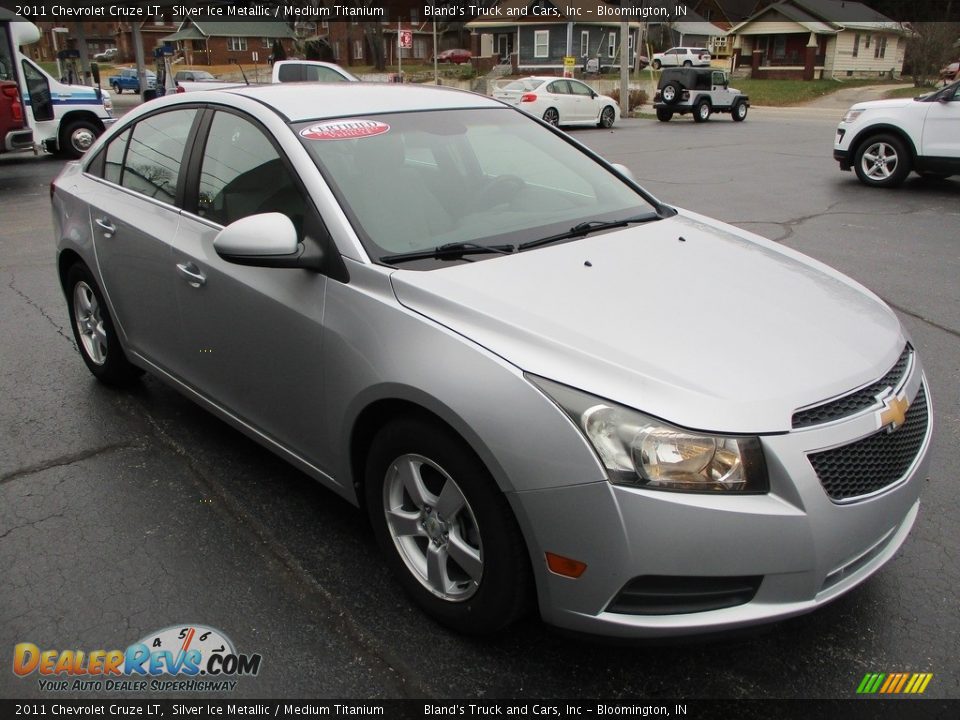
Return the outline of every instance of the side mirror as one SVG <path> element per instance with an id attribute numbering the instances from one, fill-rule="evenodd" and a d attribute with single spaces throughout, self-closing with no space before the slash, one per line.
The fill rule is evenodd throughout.
<path id="1" fill-rule="evenodd" d="M 221 258 L 232 263 L 250 266 L 278 268 L 305 268 L 317 270 L 321 268 L 322 255 L 318 246 L 311 242 L 307 245 L 299 241 L 296 229 L 288 217 L 280 213 L 263 213 L 242 218 L 225 227 L 214 239 L 214 249 Z"/>
<path id="2" fill-rule="evenodd" d="M 636 183 L 636 179 L 631 170 L 624 165 L 617 163 L 611 163 L 613 169 L 617 171 L 621 175 L 632 182 Z"/>

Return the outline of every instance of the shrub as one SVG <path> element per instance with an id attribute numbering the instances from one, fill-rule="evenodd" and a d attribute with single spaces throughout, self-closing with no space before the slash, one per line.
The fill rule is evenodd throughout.
<path id="1" fill-rule="evenodd" d="M 629 110 L 631 112 L 635 109 L 641 107 L 648 102 L 648 95 L 646 91 L 642 89 L 631 89 L 628 96 Z M 608 95 L 619 104 L 620 100 L 620 93 L 619 89 L 615 89 Z"/>

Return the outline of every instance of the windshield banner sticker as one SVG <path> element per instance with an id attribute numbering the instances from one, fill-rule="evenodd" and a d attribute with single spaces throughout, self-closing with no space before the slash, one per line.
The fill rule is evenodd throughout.
<path id="1" fill-rule="evenodd" d="M 370 120 L 336 120 L 316 124 L 299 131 L 302 137 L 312 140 L 335 140 L 364 138 L 383 134 L 389 131 L 390 126 L 382 122 Z"/>

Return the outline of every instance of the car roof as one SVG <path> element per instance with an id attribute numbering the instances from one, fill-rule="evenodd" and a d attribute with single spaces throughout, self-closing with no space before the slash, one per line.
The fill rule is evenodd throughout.
<path id="1" fill-rule="evenodd" d="M 503 108 L 501 102 L 477 94 L 446 87 L 357 82 L 353 83 L 286 83 L 257 86 L 243 86 L 213 92 L 246 96 L 274 109 L 291 122 L 379 113 L 472 108 Z"/>

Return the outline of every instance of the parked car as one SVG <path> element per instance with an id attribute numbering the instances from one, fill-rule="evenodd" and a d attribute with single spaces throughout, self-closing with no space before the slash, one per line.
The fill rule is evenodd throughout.
<path id="1" fill-rule="evenodd" d="M 204 82 L 217 81 L 217 78 L 209 72 L 200 70 L 177 71 L 174 76 L 174 82 L 177 83 L 184 81 L 195 82 Z"/>
<path id="2" fill-rule="evenodd" d="M 955 62 L 950 64 L 949 64 L 940 70 L 939 79 L 945 82 L 949 82 L 955 80 L 960 80 L 960 62 Z"/>
<path id="3" fill-rule="evenodd" d="M 469 63 L 472 58 L 472 54 L 469 50 L 463 49 L 449 49 L 441 52 L 437 55 L 437 61 L 440 63 L 451 63 L 458 64 Z"/>
<path id="4" fill-rule="evenodd" d="M 654 53 L 652 62 L 654 69 L 660 69 L 661 67 L 680 66 L 692 67 L 693 66 L 709 66 L 712 58 L 711 54 L 706 48 L 686 47 L 673 47 L 661 53 Z"/>
<path id="5" fill-rule="evenodd" d="M 271 78 L 271 83 L 310 82 L 328 83 L 333 82 L 359 82 L 358 78 L 338 65 L 329 62 L 302 60 L 287 60 L 274 62 Z M 200 90 L 223 89 L 246 86 L 252 84 L 247 82 L 227 81 L 218 80 L 212 77 L 195 80 L 175 78 L 178 93 L 189 92 Z"/>
<path id="6" fill-rule="evenodd" d="M 138 95 L 141 91 L 139 78 L 136 68 L 120 68 L 116 74 L 109 77 L 107 82 L 115 94 L 120 94 L 125 90 L 129 90 Z M 151 90 L 156 89 L 156 74 L 151 71 L 146 71 L 147 88 Z"/>
<path id="7" fill-rule="evenodd" d="M 439 622 L 469 633 L 493 632 L 520 616 L 537 598 L 543 619 L 569 629 L 621 637 L 679 635 L 764 623 L 817 609 L 861 583 L 895 555 L 917 517 L 932 429 L 927 384 L 919 355 L 894 311 L 855 281 L 776 242 L 657 200 L 616 167 L 559 131 L 489 98 L 446 88 L 337 83 L 264 86 L 164 97 L 132 110 L 101 138 L 82 162 L 68 164 L 51 186 L 59 277 L 82 360 L 99 380 L 123 385 L 148 370 L 365 511 L 388 565 L 411 597 Z"/>
<path id="8" fill-rule="evenodd" d="M 944 178 L 960 173 L 960 81 L 913 99 L 893 99 L 857 103 L 849 109 L 837 128 L 833 154 L 844 172 L 853 169 L 861 182 L 872 187 L 894 187 L 901 184 L 912 170 L 926 177 Z"/>
<path id="9" fill-rule="evenodd" d="M 686 67 L 665 69 L 660 77 L 654 99 L 654 107 L 658 119 L 663 123 L 672 119 L 673 115 L 691 113 L 696 122 L 706 122 L 714 112 L 730 113 L 734 121 L 743 121 L 746 117 L 750 105 L 748 96 L 736 89 L 729 87 L 729 77 L 725 72 L 708 68 L 697 68 Z"/>
<path id="10" fill-rule="evenodd" d="M 0 153 L 33 148 L 33 132 L 26 124 L 24 111 L 17 83 L 12 81 L 0 80 Z"/>
<path id="11" fill-rule="evenodd" d="M 553 125 L 595 125 L 606 128 L 611 128 L 620 116 L 619 104 L 608 96 L 600 95 L 587 84 L 574 79 L 534 76 L 510 82 L 492 92 L 493 97 L 516 107 Z"/>
<path id="12" fill-rule="evenodd" d="M 93 59 L 98 62 L 112 62 L 117 59 L 119 52 L 118 48 L 109 48 L 102 52 L 94 54 Z"/>

